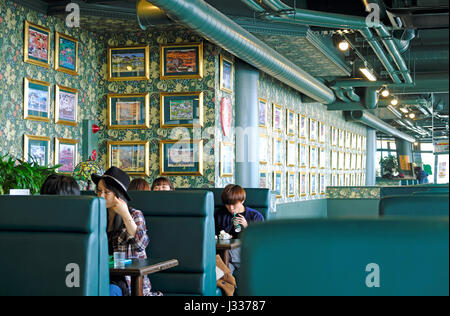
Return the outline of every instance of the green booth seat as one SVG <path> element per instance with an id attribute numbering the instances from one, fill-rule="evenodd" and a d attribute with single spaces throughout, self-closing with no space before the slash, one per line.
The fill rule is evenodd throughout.
<path id="1" fill-rule="evenodd" d="M 0 264 L 0 296 L 27 296 L 31 295 L 42 296 L 109 296 L 109 289 L 108 244 L 106 230 L 106 211 L 104 199 L 93 197 L 29 196 L 0 196 L 0 250 L 2 257 Z"/>
<path id="2" fill-rule="evenodd" d="M 379 212 L 380 216 L 449 216 L 449 195 L 428 194 L 428 195 L 393 196 L 382 198 L 379 205 Z"/>
<path id="3" fill-rule="evenodd" d="M 238 281 L 240 294 L 246 296 L 402 296 L 430 295 L 449 296 L 449 218 L 438 218 L 418 219 L 404 218 L 362 219 L 297 219 L 270 221 L 249 227 L 243 237 L 240 277 Z"/>
<path id="4" fill-rule="evenodd" d="M 274 193 L 268 189 L 250 188 L 243 188 L 246 192 L 246 199 L 244 205 L 251 208 L 256 210 L 262 214 L 265 220 L 269 220 L 274 219 L 276 215 L 275 204 L 275 197 Z M 209 191 L 213 192 L 214 196 L 214 204 L 215 210 L 224 207 L 221 197 L 222 191 L 223 193 L 223 188 L 202 188 L 198 189 L 196 188 L 194 189 L 177 189 L 177 191 L 193 190 L 196 191 Z"/>
<path id="5" fill-rule="evenodd" d="M 164 260 L 176 259 L 180 262 L 178 266 L 164 271 L 149 275 L 153 290 L 158 290 L 167 296 L 177 295 L 188 296 L 215 296 L 221 291 L 217 291 L 215 270 L 216 262 L 214 219 L 214 198 L 212 193 L 207 191 L 184 191 L 166 192 L 130 191 L 131 206 L 143 212 L 146 222 L 150 243 L 146 250 L 148 258 Z"/>

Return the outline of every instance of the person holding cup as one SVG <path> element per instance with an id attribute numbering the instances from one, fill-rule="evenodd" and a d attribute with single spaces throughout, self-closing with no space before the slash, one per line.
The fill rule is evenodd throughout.
<path id="1" fill-rule="evenodd" d="M 91 177 L 96 186 L 96 190 L 97 196 L 105 199 L 107 211 L 107 230 L 109 254 L 113 255 L 114 253 L 125 253 L 125 258 L 131 259 L 135 258 L 146 259 L 146 249 L 149 243 L 144 216 L 142 212 L 131 207 L 128 204 L 131 200 L 127 190 L 130 183 L 130 179 L 127 173 L 120 169 L 113 166 L 101 176 L 94 173 Z M 130 294 L 130 286 L 131 280 L 128 276 L 124 279 L 112 279 L 111 283 L 121 288 L 122 295 L 127 296 Z M 151 282 L 146 275 L 143 279 L 143 290 L 144 296 L 161 296 L 162 292 L 151 292 Z M 118 293 L 116 287 L 114 292 Z M 119 258 L 119 254 L 115 255 Z"/>

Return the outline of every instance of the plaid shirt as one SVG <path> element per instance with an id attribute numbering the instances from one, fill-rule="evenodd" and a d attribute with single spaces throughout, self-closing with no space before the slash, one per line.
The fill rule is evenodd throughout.
<path id="1" fill-rule="evenodd" d="M 145 259 L 147 258 L 145 250 L 149 243 L 149 238 L 147 234 L 146 223 L 142 212 L 129 207 L 129 210 L 132 217 L 137 226 L 137 230 L 135 236 L 131 236 L 128 232 L 124 223 L 122 222 L 119 229 L 108 232 L 108 239 L 111 253 L 116 252 L 125 252 L 128 259 Z M 151 292 L 151 283 L 147 276 L 143 276 L 143 290 L 144 296 L 161 296 L 162 292 Z M 128 288 L 131 289 L 131 278 L 126 275 L 126 280 L 128 284 Z"/>

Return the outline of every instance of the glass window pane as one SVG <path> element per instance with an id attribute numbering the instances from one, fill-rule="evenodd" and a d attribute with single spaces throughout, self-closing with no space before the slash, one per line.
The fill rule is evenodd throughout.
<path id="1" fill-rule="evenodd" d="M 438 184 L 449 183 L 449 155 L 438 155 L 438 163 L 437 178 L 437 182 Z"/>
<path id="2" fill-rule="evenodd" d="M 390 149 L 392 150 L 396 150 L 396 145 L 395 140 L 394 142 L 390 142 Z"/>
<path id="3" fill-rule="evenodd" d="M 382 144 L 380 140 L 378 140 L 377 143 L 377 149 L 381 149 L 382 148 Z"/>
<path id="4" fill-rule="evenodd" d="M 388 141 L 382 141 L 382 145 L 383 149 L 388 149 Z"/>
<path id="5" fill-rule="evenodd" d="M 434 145 L 431 143 L 422 143 L 421 146 L 421 150 L 424 151 L 434 151 Z"/>

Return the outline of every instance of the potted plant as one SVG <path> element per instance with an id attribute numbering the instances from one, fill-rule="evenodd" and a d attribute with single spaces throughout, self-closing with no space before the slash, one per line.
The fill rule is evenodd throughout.
<path id="1" fill-rule="evenodd" d="M 46 167 L 40 166 L 36 161 L 28 162 L 14 158 L 9 155 L 0 157 L 0 195 L 5 194 L 9 194 L 10 189 L 29 189 L 31 194 L 35 194 L 39 193 L 41 187 L 46 178 L 50 175 L 56 173 L 56 170 L 62 165 L 58 165 L 51 167 Z"/>
<path id="2" fill-rule="evenodd" d="M 398 161 L 396 157 L 390 155 L 380 160 L 381 172 L 383 178 L 392 178 L 395 172 L 396 173 L 398 169 Z"/>

